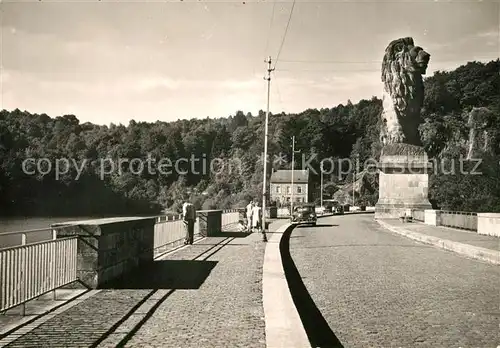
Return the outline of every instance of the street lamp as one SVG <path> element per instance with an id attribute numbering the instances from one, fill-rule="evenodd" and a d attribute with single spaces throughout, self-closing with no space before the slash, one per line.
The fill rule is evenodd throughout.
<path id="1" fill-rule="evenodd" d="M 292 136 L 292 163 L 291 182 L 291 198 L 290 213 L 293 214 L 294 193 L 294 154 L 296 153 L 300 153 L 300 149 L 299 151 L 295 151 L 295 136 Z"/>
<path id="2" fill-rule="evenodd" d="M 263 169 L 263 181 L 262 194 L 263 192 L 262 203 L 262 240 L 267 243 L 266 230 L 266 211 L 267 187 L 267 163 L 268 141 L 268 132 L 269 112 L 270 90 L 271 72 L 275 69 L 271 67 L 271 57 L 269 56 L 268 60 L 264 61 L 268 64 L 267 75 L 268 76 L 263 78 L 267 81 L 267 108 L 265 118 L 265 129 L 264 146 Z"/>
<path id="3" fill-rule="evenodd" d="M 324 166 L 323 168 L 324 163 L 322 160 L 320 163 L 320 168 L 321 174 L 320 172 L 321 177 L 321 181 L 320 204 L 322 210 L 320 211 L 323 211 L 323 176 Z"/>
<path id="4" fill-rule="evenodd" d="M 357 160 L 359 156 L 359 154 L 357 154 L 354 156 L 355 160 L 353 176 L 353 180 L 352 183 L 353 187 L 352 192 L 352 206 L 354 210 L 355 202 L 355 188 L 356 174 L 357 164 Z"/>

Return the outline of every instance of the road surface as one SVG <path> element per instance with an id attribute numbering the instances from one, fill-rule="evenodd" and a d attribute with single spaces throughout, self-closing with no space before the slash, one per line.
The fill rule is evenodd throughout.
<path id="1" fill-rule="evenodd" d="M 336 216 L 320 219 L 317 227 L 298 227 L 292 231 L 290 239 L 290 255 L 311 298 L 333 333 L 344 347 L 496 347 L 500 345 L 500 267 L 468 259 L 455 254 L 415 242 L 382 229 L 370 215 Z"/>

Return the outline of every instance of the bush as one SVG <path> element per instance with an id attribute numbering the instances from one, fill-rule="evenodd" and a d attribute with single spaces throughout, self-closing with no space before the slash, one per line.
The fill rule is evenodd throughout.
<path id="1" fill-rule="evenodd" d="M 216 203 L 214 199 L 210 198 L 206 200 L 205 200 L 204 204 L 203 202 L 202 210 L 211 210 L 216 209 L 218 208 Z"/>

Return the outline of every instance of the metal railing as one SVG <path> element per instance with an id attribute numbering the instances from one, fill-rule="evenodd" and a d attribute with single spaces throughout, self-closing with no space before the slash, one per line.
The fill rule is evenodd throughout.
<path id="1" fill-rule="evenodd" d="M 154 227 L 154 250 L 155 256 L 159 254 L 163 253 L 181 244 L 184 240 L 186 234 L 185 230 L 184 223 L 180 218 L 168 218 L 160 216 L 157 219 L 156 223 Z M 195 236 L 199 236 L 199 217 L 196 220 L 194 231 Z"/>
<path id="2" fill-rule="evenodd" d="M 455 211 L 457 212 L 449 211 L 441 211 L 440 224 L 443 226 L 473 231 L 477 231 L 478 222 L 477 219 L 477 212 L 465 212 Z"/>
<path id="3" fill-rule="evenodd" d="M 235 209 L 230 209 L 232 210 L 227 210 L 223 211 L 222 218 L 222 223 L 221 221 L 222 226 L 227 226 L 231 225 L 236 224 L 240 221 L 240 214 L 239 210 Z"/>
<path id="4" fill-rule="evenodd" d="M 77 236 L 8 247 L 0 250 L 0 313 L 15 307 L 21 305 L 21 314 L 25 315 L 25 303 L 56 289 L 71 283 L 77 280 Z M 41 232 L 48 229 L 5 233 L 1 233 L 0 236 L 20 234 L 25 243 L 27 233 Z"/>
<path id="5" fill-rule="evenodd" d="M 439 225 L 453 228 L 473 231 L 477 231 L 477 212 L 448 211 L 444 210 L 439 210 L 440 216 L 440 221 Z M 425 210 L 418 210 L 414 209 L 416 210 L 412 210 L 412 219 L 421 222 L 425 222 Z"/>
<path id="6" fill-rule="evenodd" d="M 289 217 L 290 215 L 290 208 L 278 208 L 277 211 L 277 216 L 280 217 Z"/>
<path id="7" fill-rule="evenodd" d="M 77 236 L 57 239 L 57 228 L 40 229 L 0 233 L 0 313 L 20 305 L 22 314 L 25 315 L 25 303 L 31 300 L 78 280 L 77 275 Z M 180 215 L 156 216 L 156 222 L 154 228 L 154 250 L 156 256 L 182 243 L 185 237 L 185 227 Z M 239 209 L 223 210 L 221 225 L 224 226 L 239 223 Z M 199 236 L 199 217 L 195 224 L 195 236 Z"/>
<path id="8" fill-rule="evenodd" d="M 154 230 L 154 250 L 155 256 L 163 253 L 182 244 L 186 234 L 184 224 L 182 220 L 182 215 L 171 215 L 167 216 L 163 215 L 156 217 L 156 222 Z M 222 227 L 236 224 L 240 221 L 239 210 L 237 209 L 226 209 L 222 211 L 221 222 Z M 194 228 L 194 233 L 195 237 L 200 237 L 199 217 L 198 219 L 197 217 Z"/>
<path id="9" fill-rule="evenodd" d="M 0 250 L 4 248 L 25 245 L 45 241 L 52 240 L 56 239 L 55 229 L 49 228 L 43 228 L 41 229 L 35 229 L 18 231 L 8 232 L 0 232 Z"/>

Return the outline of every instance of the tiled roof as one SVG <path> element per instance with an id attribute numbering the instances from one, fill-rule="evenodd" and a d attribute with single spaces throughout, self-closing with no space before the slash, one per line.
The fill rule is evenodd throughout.
<path id="1" fill-rule="evenodd" d="M 272 173 L 270 181 L 272 183 L 291 183 L 292 177 L 292 170 L 279 170 L 273 173 Z M 293 179 L 294 183 L 308 183 L 309 175 L 309 171 L 307 170 L 294 170 L 293 173 L 294 178 Z"/>

